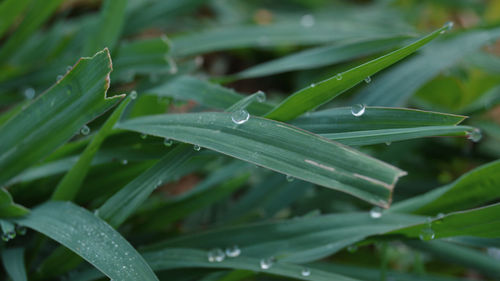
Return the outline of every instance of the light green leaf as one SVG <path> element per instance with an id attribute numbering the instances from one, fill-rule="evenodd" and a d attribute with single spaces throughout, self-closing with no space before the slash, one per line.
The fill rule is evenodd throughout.
<path id="1" fill-rule="evenodd" d="M 24 225 L 37 231 L 55 240 L 73 251 L 82 257 L 110 278 L 114 280 L 158 280 L 149 266 L 139 253 L 115 230 L 110 226 L 88 211 L 69 202 L 48 202 L 34 208 L 30 215 L 22 219 L 17 220 L 17 223 Z"/>
<path id="2" fill-rule="evenodd" d="M 2 262 L 6 271 L 10 278 L 14 281 L 26 281 L 28 280 L 25 267 L 24 260 L 24 248 L 10 248 L 8 249 L 2 249 Z"/>
<path id="3" fill-rule="evenodd" d="M 105 97 L 109 84 L 109 74 L 111 70 L 111 63 L 108 50 L 104 49 L 93 57 L 80 59 L 68 73 L 52 87 L 37 98 L 19 113 L 13 117 L 0 128 L 0 134 L 2 138 L 0 145 L 0 168 L 2 172 L 0 176 L 0 186 L 31 165 L 40 160 L 68 140 L 86 124 L 104 112 L 120 100 L 115 97 L 111 98 Z"/>
<path id="4" fill-rule="evenodd" d="M 91 165 L 92 160 L 103 142 L 111 132 L 114 126 L 131 100 L 130 96 L 118 106 L 106 121 L 95 136 L 93 136 L 92 140 L 81 154 L 78 160 L 69 171 L 61 180 L 54 191 L 52 196 L 52 200 L 70 201 L 75 198 Z"/>
<path id="5" fill-rule="evenodd" d="M 326 80 L 316 83 L 314 83 L 290 96 L 272 110 L 266 117 L 277 120 L 286 121 L 292 119 L 329 101 L 357 84 L 365 79 L 397 62 L 413 53 L 423 46 L 431 41 L 447 30 L 448 26 L 443 27 L 420 39 L 415 42 L 388 54 L 336 75 Z"/>
<path id="6" fill-rule="evenodd" d="M 192 114 L 173 114 L 142 117 L 126 121 L 118 124 L 118 128 L 125 129 L 177 140 L 194 144 L 204 147 L 301 179 L 350 194 L 374 204 L 386 207 L 390 205 L 392 190 L 397 179 L 406 173 L 394 167 L 349 148 L 286 124 L 259 117 L 252 117 L 243 124 L 237 125 L 232 121 L 231 113 L 194 113 Z"/>

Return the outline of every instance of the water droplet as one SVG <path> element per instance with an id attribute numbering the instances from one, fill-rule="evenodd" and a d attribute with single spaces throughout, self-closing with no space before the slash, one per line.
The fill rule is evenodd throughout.
<path id="1" fill-rule="evenodd" d="M 198 67 L 202 66 L 204 62 L 204 58 L 201 56 L 196 56 L 195 59 L 195 63 Z"/>
<path id="2" fill-rule="evenodd" d="M 195 151 L 200 151 L 201 149 L 202 148 L 198 145 L 194 145 L 193 148 Z"/>
<path id="3" fill-rule="evenodd" d="M 142 139 L 146 139 L 147 138 L 147 134 L 141 134 L 140 137 Z"/>
<path id="4" fill-rule="evenodd" d="M 372 79 L 370 78 L 372 77 L 368 76 L 363 80 L 367 83 L 370 83 Z"/>
<path id="5" fill-rule="evenodd" d="M 172 61 L 171 62 L 171 63 L 169 71 L 170 74 L 176 74 L 178 71 L 177 65 Z"/>
<path id="6" fill-rule="evenodd" d="M 255 93 L 257 101 L 261 103 L 264 102 L 265 102 L 266 98 L 266 94 L 262 91 L 260 90 Z"/>
<path id="7" fill-rule="evenodd" d="M 336 80 L 340 80 L 338 81 L 342 80 L 343 76 L 342 78 L 342 74 L 338 73 L 340 74 L 335 75 Z"/>
<path id="8" fill-rule="evenodd" d="M 313 88 L 317 85 L 315 83 L 311 83 L 310 86 L 312 88 Z"/>
<path id="9" fill-rule="evenodd" d="M 6 242 L 10 240 L 9 236 L 7 234 L 3 233 L 1 235 L 2 240 Z"/>
<path id="10" fill-rule="evenodd" d="M 500 249 L 498 248 L 493 247 L 489 247 L 488 249 L 487 247 L 487 251 L 486 249 L 488 255 L 498 260 L 500 260 Z"/>
<path id="11" fill-rule="evenodd" d="M 95 209 L 94 212 L 93 212 L 96 217 L 99 217 L 99 209 Z"/>
<path id="12" fill-rule="evenodd" d="M 171 146 L 173 144 L 173 140 L 169 139 L 170 138 L 165 138 L 163 144 L 166 146 Z"/>
<path id="13" fill-rule="evenodd" d="M 226 248 L 225 251 L 227 257 L 232 257 L 230 258 L 237 257 L 241 254 L 241 252 L 240 248 L 236 245 L 234 245 L 234 246 Z"/>
<path id="14" fill-rule="evenodd" d="M 17 225 L 16 228 L 16 232 L 20 235 L 25 235 L 27 232 L 27 228 L 23 226 Z"/>
<path id="15" fill-rule="evenodd" d="M 445 216 L 445 214 L 443 213 L 438 213 L 436 217 L 436 219 L 440 220 L 444 218 Z"/>
<path id="16" fill-rule="evenodd" d="M 83 135 L 88 135 L 90 132 L 90 128 L 86 125 L 85 125 L 81 128 L 80 133 Z"/>
<path id="17" fill-rule="evenodd" d="M 133 91 L 129 94 L 131 99 L 134 100 L 137 98 L 137 93 L 135 90 Z"/>
<path id="18" fill-rule="evenodd" d="M 308 268 L 303 268 L 301 272 L 301 275 L 305 277 L 310 276 L 311 274 L 311 270 Z"/>
<path id="19" fill-rule="evenodd" d="M 242 109 L 236 111 L 231 114 L 231 118 L 233 122 L 234 123 L 240 125 L 238 124 L 242 124 L 248 121 L 250 117 L 250 115 L 246 110 Z"/>
<path id="20" fill-rule="evenodd" d="M 388 141 L 384 143 L 388 146 L 389 146 L 393 143 L 389 141 Z"/>
<path id="21" fill-rule="evenodd" d="M 33 99 L 35 96 L 35 90 L 32 88 L 28 88 L 24 90 L 24 93 L 23 93 L 26 99 Z"/>
<path id="22" fill-rule="evenodd" d="M 72 70 L 72 66 L 69 65 L 66 67 L 66 71 L 69 72 Z"/>
<path id="23" fill-rule="evenodd" d="M 442 26 L 446 28 L 445 31 L 450 31 L 453 27 L 454 26 L 454 22 L 453 21 L 449 21 L 447 22 Z M 440 32 L 443 33 L 443 32 L 444 31 Z"/>
<path id="24" fill-rule="evenodd" d="M 300 23 L 303 27 L 307 27 L 308 28 L 314 26 L 315 22 L 315 19 L 313 15 L 307 14 L 301 17 Z"/>
<path id="25" fill-rule="evenodd" d="M 7 231 L 6 236 L 7 236 L 9 240 L 14 239 L 16 236 L 16 232 L 13 230 L 8 232 Z"/>
<path id="26" fill-rule="evenodd" d="M 268 258 L 262 259 L 260 261 L 260 268 L 264 270 L 266 270 L 272 267 L 274 259 L 274 258 L 270 257 L 272 258 Z"/>
<path id="27" fill-rule="evenodd" d="M 370 211 L 370 217 L 374 219 L 377 219 L 382 217 L 382 212 L 383 212 L 382 208 L 381 208 L 377 206 L 377 207 L 372 208 Z"/>
<path id="28" fill-rule="evenodd" d="M 221 249 L 217 248 L 215 249 L 213 249 L 208 252 L 208 261 L 211 262 L 221 262 L 225 259 L 225 255 L 224 253 Z"/>
<path id="29" fill-rule="evenodd" d="M 435 237 L 435 232 L 432 230 L 431 225 L 430 223 L 429 225 L 421 229 L 419 236 L 420 240 L 433 240 Z"/>
<path id="30" fill-rule="evenodd" d="M 482 133 L 481 132 L 478 128 L 475 128 L 471 131 L 467 132 L 467 138 L 472 141 L 474 142 L 478 142 L 480 141 L 482 137 Z"/>
<path id="31" fill-rule="evenodd" d="M 358 247 L 356 244 L 355 244 L 348 246 L 348 247 L 347 249 L 349 253 L 353 253 L 357 251 Z"/>
<path id="32" fill-rule="evenodd" d="M 156 184 L 157 187 L 161 186 L 163 182 L 161 181 L 163 180 L 158 180 Z"/>
<path id="33" fill-rule="evenodd" d="M 286 181 L 291 182 L 295 181 L 294 180 L 294 177 L 290 175 L 286 175 Z"/>
<path id="34" fill-rule="evenodd" d="M 61 79 L 62 81 L 63 75 L 58 75 L 56 78 L 56 82 L 60 81 Z"/>
<path id="35" fill-rule="evenodd" d="M 356 104 L 351 107 L 351 112 L 353 116 L 358 117 L 362 116 L 365 112 L 366 108 L 363 104 Z"/>
<path id="36" fill-rule="evenodd" d="M 121 164 L 123 165 L 127 165 L 128 164 L 128 160 L 127 159 L 123 159 L 122 161 L 121 159 Z"/>

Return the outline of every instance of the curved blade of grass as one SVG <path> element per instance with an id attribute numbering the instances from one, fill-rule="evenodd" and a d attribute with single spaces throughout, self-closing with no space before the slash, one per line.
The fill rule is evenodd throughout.
<path id="1" fill-rule="evenodd" d="M 0 49 L 0 62 L 3 62 L 10 58 L 31 35 L 54 13 L 57 8 L 64 0 L 47 0 L 45 1 L 32 1 L 21 23 L 13 34 Z"/>
<path id="2" fill-rule="evenodd" d="M 158 280 L 149 266 L 139 253 L 115 230 L 110 226 L 88 211 L 69 202 L 48 202 L 34 208 L 30 215 L 16 221 L 19 223 L 40 232 L 53 239 L 75 252 L 113 280 Z"/>
<path id="3" fill-rule="evenodd" d="M 251 67 L 232 76 L 237 79 L 242 79 L 266 76 L 291 71 L 310 69 L 316 68 L 354 59 L 359 57 L 374 54 L 400 45 L 407 37 L 395 37 L 393 38 L 387 38 L 371 40 L 365 40 L 354 42 L 350 42 L 328 46 L 323 46 L 309 49 Z"/>
<path id="4" fill-rule="evenodd" d="M 266 115 L 267 118 L 283 121 L 292 119 L 329 101 L 354 86 L 368 77 L 388 67 L 413 53 L 423 46 L 437 37 L 443 32 L 447 30 L 448 26 L 443 27 L 420 39 L 411 44 L 385 55 L 344 72 L 338 74 L 326 80 L 316 83 L 297 92 L 287 98 Z"/>
<path id="5" fill-rule="evenodd" d="M 146 90 L 146 92 L 161 97 L 169 97 L 178 100 L 186 101 L 191 100 L 208 107 L 219 109 L 225 109 L 231 106 L 245 97 L 231 89 L 189 76 L 181 76 L 154 88 Z M 247 108 L 248 112 L 259 115 L 264 114 L 273 108 L 273 106 L 266 103 L 252 103 Z"/>
<path id="6" fill-rule="evenodd" d="M 389 106 L 403 106 L 411 96 L 414 93 L 422 86 L 442 71 L 458 63 L 462 58 L 475 51 L 492 39 L 500 36 L 500 29 L 487 30 L 475 30 L 459 34 L 452 38 L 438 42 L 430 46 L 414 57 L 398 65 L 375 79 L 355 96 L 352 102 L 370 105 Z M 459 49 L 455 46 L 461 46 Z"/>
<path id="7" fill-rule="evenodd" d="M 286 22 L 270 25 L 261 26 L 257 25 L 251 26 L 229 26 L 211 29 L 173 38 L 174 54 L 177 56 L 188 56 L 216 51 L 250 47 L 266 47 L 282 45 L 306 45 L 348 40 L 355 40 L 360 38 L 373 39 L 409 35 L 394 32 L 386 27 L 376 26 L 377 25 L 353 21 L 340 24 L 332 24 L 332 22 L 325 21 L 315 23 L 313 28 L 306 27 L 297 22 Z"/>
<path id="8" fill-rule="evenodd" d="M 274 256 L 281 260 L 292 262 L 308 262 L 329 256 L 348 246 L 373 235 L 385 233 L 399 228 L 403 225 L 411 225 L 424 222 L 426 218 L 400 214 L 384 214 L 380 219 L 374 219 L 366 212 L 326 215 L 314 217 L 298 218 L 288 220 L 250 224 L 232 227 L 222 228 L 178 237 L 143 248 L 146 252 L 161 251 L 166 248 L 181 247 L 208 249 L 230 245 L 239 245 L 243 255 L 258 258 L 263 258 Z"/>
<path id="9" fill-rule="evenodd" d="M 358 117 L 353 116 L 350 107 L 339 107 L 336 108 L 318 111 L 300 117 L 292 121 L 291 124 L 312 132 L 320 134 L 357 131 L 404 128 L 420 127 L 427 126 L 450 126 L 457 125 L 467 117 L 465 116 L 404 108 L 372 107 L 366 107 L 364 114 Z"/>
<path id="10" fill-rule="evenodd" d="M 355 146 L 376 144 L 385 143 L 427 137 L 454 136 L 466 136 L 475 129 L 473 127 L 465 126 L 428 126 L 424 127 L 404 128 L 359 131 L 347 132 L 342 133 L 320 134 L 324 137 L 342 143 L 346 145 Z"/>
<path id="11" fill-rule="evenodd" d="M 2 249 L 2 262 L 7 273 L 10 278 L 14 281 L 28 281 L 24 261 L 24 248 L 10 248 L 8 249 Z"/>
<path id="12" fill-rule="evenodd" d="M 109 86 L 109 74 L 111 70 L 111 61 L 109 55 L 109 51 L 106 49 L 89 58 L 81 58 L 67 74 L 53 86 L 27 106 L 24 110 L 12 118 L 0 128 L 0 134 L 2 138 L 0 145 L 0 186 L 31 165 L 40 160 L 72 137 L 79 129 L 114 105 L 120 99 L 106 97 L 106 92 Z"/>
<path id="13" fill-rule="evenodd" d="M 86 41 L 83 50 L 83 54 L 84 56 L 92 54 L 104 48 L 107 48 L 113 50 L 119 38 L 125 18 L 125 9 L 127 4 L 127 0 L 104 0 L 102 6 L 99 19 L 92 28 L 92 32 L 89 32 L 89 36 Z"/>
<path id="14" fill-rule="evenodd" d="M 231 113 L 196 113 L 194 114 L 173 114 L 142 117 L 126 121 L 118 124 L 118 128 L 169 138 L 202 146 L 288 175 L 347 193 L 376 205 L 386 207 L 390 205 L 392 190 L 397 179 L 406 173 L 394 167 L 349 148 L 284 123 L 258 117 L 251 117 L 245 124 L 237 125 L 231 120 Z"/>
<path id="15" fill-rule="evenodd" d="M 8 191 L 3 188 L 0 188 L 0 218 L 15 217 L 21 216 L 25 215 L 29 213 L 29 210 L 26 208 L 13 202 L 13 201 L 12 197 Z"/>
<path id="16" fill-rule="evenodd" d="M 102 143 L 112 131 L 114 125 L 118 121 L 131 99 L 130 97 L 122 102 L 114 111 L 106 121 L 82 153 L 77 161 L 69 171 L 61 180 L 54 191 L 52 196 L 52 200 L 71 201 L 75 198 L 91 165 L 92 160 L 99 149 Z"/>
<path id="17" fill-rule="evenodd" d="M 24 10 L 25 10 L 29 3 L 34 1 L 28 0 L 5 0 L 0 3 L 0 17 L 3 21 L 0 21 L 0 37 L 4 37 L 3 36 L 6 30 L 14 23 L 16 19 L 18 19 Z"/>
<path id="18" fill-rule="evenodd" d="M 497 187 L 500 183 L 500 175 L 498 172 L 500 168 L 500 159 L 493 162 L 479 167 L 463 175 L 454 182 L 426 193 L 395 204 L 391 207 L 390 212 L 410 212 L 430 215 L 434 215 L 440 212 L 451 212 L 476 207 L 500 198 L 500 192 Z"/>

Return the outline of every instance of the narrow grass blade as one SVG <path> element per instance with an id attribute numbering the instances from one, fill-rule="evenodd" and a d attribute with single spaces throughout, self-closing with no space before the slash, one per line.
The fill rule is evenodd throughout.
<path id="1" fill-rule="evenodd" d="M 83 50 L 83 55 L 86 56 L 90 55 L 104 48 L 107 48 L 113 51 L 115 45 L 119 38 L 125 18 L 125 9 L 127 4 L 127 0 L 104 0 L 102 6 L 100 13 L 100 18 L 92 28 L 92 32 L 90 32 Z"/>
<path id="2" fill-rule="evenodd" d="M 463 175 L 454 182 L 421 195 L 394 204 L 389 211 L 394 212 L 409 212 L 430 215 L 435 215 L 441 212 L 448 212 L 457 211 L 480 206 L 484 204 L 500 198 L 500 192 L 497 187 L 500 182 L 500 174 L 497 172 L 500 168 L 500 159 L 493 162 L 479 167 Z"/>
<path id="3" fill-rule="evenodd" d="M 365 107 L 365 111 L 362 115 L 357 117 L 353 115 L 350 107 L 339 107 L 336 108 L 318 111 L 300 117 L 292 121 L 291 124 L 312 132 L 320 134 L 360 131 L 388 129 L 421 127 L 426 126 L 450 126 L 457 125 L 467 117 L 465 116 L 404 108 L 374 107 Z"/>
<path id="4" fill-rule="evenodd" d="M 406 173 L 394 167 L 349 148 L 286 124 L 259 117 L 252 117 L 243 124 L 238 125 L 233 122 L 230 113 L 194 113 L 192 114 L 175 114 L 141 117 L 118 124 L 119 128 L 173 139 L 194 144 L 214 150 L 288 175 L 347 193 L 376 205 L 386 207 L 390 205 L 392 190 L 397 179 Z"/>
<path id="5" fill-rule="evenodd" d="M 370 130 L 362 131 L 357 131 L 341 133 L 321 134 L 324 137 L 342 143 L 346 145 L 355 146 L 367 145 L 384 143 L 388 143 L 405 140 L 427 137 L 459 136 L 465 137 L 475 129 L 472 127 L 464 126 L 428 126 L 424 127 L 405 128 L 391 129 Z"/>
<path id="6" fill-rule="evenodd" d="M 13 201 L 12 197 L 8 191 L 3 188 L 0 188 L 0 218 L 16 217 L 25 215 L 29 213 L 29 210 L 26 208 L 13 202 Z"/>
<path id="7" fill-rule="evenodd" d="M 149 266 L 139 253 L 115 230 L 110 226 L 88 211 L 69 202 L 48 202 L 33 209 L 29 216 L 16 221 L 19 223 L 40 232 L 67 247 L 82 257 L 110 278 L 114 280 L 158 280 Z"/>
<path id="8" fill-rule="evenodd" d="M 461 59 L 475 51 L 492 39 L 500 36 L 500 28 L 489 30 L 474 30 L 458 34 L 451 38 L 437 42 L 425 49 L 419 54 L 400 64 L 391 69 L 377 78 L 354 97 L 352 103 L 361 103 L 369 105 L 390 106 L 404 106 L 413 93 L 414 93 L 422 86 L 442 71 L 458 63 Z M 455 46 L 461 46 L 459 49 Z"/>
<path id="9" fill-rule="evenodd" d="M 328 79 L 311 85 L 297 92 L 290 96 L 277 106 L 269 113 L 265 116 L 268 118 L 282 121 L 286 121 L 292 119 L 329 101 L 357 84 L 365 79 L 397 62 L 413 53 L 423 46 L 439 36 L 439 35 L 450 27 L 445 26 L 428 35 L 404 47 L 354 68 L 338 74 Z"/>
<path id="10" fill-rule="evenodd" d="M 114 111 L 103 125 L 98 132 L 92 139 L 92 140 L 81 154 L 78 160 L 58 184 L 52 196 L 52 200 L 70 201 L 74 199 L 76 196 L 90 167 L 92 160 L 103 142 L 111 132 L 114 126 L 131 100 L 130 96 L 120 104 Z"/>
<path id="11" fill-rule="evenodd" d="M 204 106 L 219 109 L 226 109 L 245 97 L 231 89 L 189 76 L 181 76 L 154 88 L 146 90 L 146 93 L 154 94 L 160 97 L 169 97 L 178 100 L 186 101 L 191 100 L 196 102 Z M 273 106 L 266 103 L 251 103 L 247 109 L 249 113 L 260 115 L 264 114 L 273 108 Z"/>
<path id="12" fill-rule="evenodd" d="M 356 58 L 373 54 L 390 49 L 399 45 L 407 38 L 403 37 L 396 37 L 394 38 L 387 38 L 371 40 L 363 40 L 355 42 L 350 42 L 328 46 L 323 46 L 309 49 L 251 67 L 243 71 L 231 76 L 238 79 L 243 79 L 266 76 L 291 71 L 311 69 L 351 60 Z"/>
<path id="13" fill-rule="evenodd" d="M 111 63 L 108 50 L 104 49 L 93 57 L 80 59 L 68 73 L 52 87 L 32 102 L 18 114 L 12 118 L 0 128 L 0 134 L 2 138 L 0 145 L 0 186 L 31 165 L 40 160 L 68 140 L 86 124 L 113 106 L 120 99 L 106 97 L 106 92 L 109 86 L 109 74 L 111 70 Z"/>
<path id="14" fill-rule="evenodd" d="M 19 18 L 24 10 L 25 10 L 30 2 L 34 2 L 31 0 L 6 0 L 0 3 L 0 17 L 3 21 L 0 21 L 0 37 L 3 37 L 4 33 L 11 27 L 15 20 Z"/>
<path id="15" fill-rule="evenodd" d="M 28 280 L 24 262 L 24 248 L 11 248 L 7 249 L 2 249 L 2 262 L 7 273 L 10 278 L 14 281 L 26 281 Z"/>
<path id="16" fill-rule="evenodd" d="M 32 1 L 21 23 L 18 27 L 15 32 L 0 49 L 0 62 L 4 62 L 9 59 L 34 32 L 54 13 L 57 8 L 64 0 L 47 0 L 45 1 Z"/>

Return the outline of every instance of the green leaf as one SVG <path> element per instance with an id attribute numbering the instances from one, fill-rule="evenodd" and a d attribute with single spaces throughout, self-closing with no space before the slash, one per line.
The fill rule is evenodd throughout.
<path id="1" fill-rule="evenodd" d="M 245 97 L 230 89 L 202 80 L 189 76 L 179 76 L 179 77 L 151 89 L 146 90 L 147 93 L 156 95 L 160 97 L 169 97 L 178 100 L 186 101 L 191 100 L 196 102 L 204 106 L 219 109 L 226 109 Z M 251 114 L 263 115 L 274 107 L 266 103 L 251 103 L 247 109 Z"/>
<path id="2" fill-rule="evenodd" d="M 110 278 L 114 280 L 158 280 L 154 273 L 138 252 L 115 230 L 110 226 L 88 211 L 69 202 L 48 202 L 34 208 L 30 215 L 16 221 L 21 224 L 40 232 L 53 239 L 70 249 L 82 257 Z"/>
<path id="3" fill-rule="evenodd" d="M 58 184 L 52 196 L 52 200 L 70 201 L 75 198 L 91 165 L 92 160 L 103 142 L 111 132 L 114 126 L 131 100 L 131 97 L 129 97 L 117 107 L 103 125 L 95 136 L 93 136 L 92 140 L 87 146 L 80 156 L 78 160 Z"/>
<path id="4" fill-rule="evenodd" d="M 242 79 L 266 76 L 291 71 L 311 69 L 351 60 L 356 58 L 373 54 L 398 46 L 407 38 L 403 37 L 396 37 L 392 38 L 386 38 L 371 40 L 360 40 L 356 42 L 349 42 L 327 46 L 323 46 L 309 49 L 251 67 L 232 76 L 238 79 Z"/>
<path id="5" fill-rule="evenodd" d="M 388 129 L 420 127 L 427 126 L 451 126 L 456 125 L 463 121 L 466 117 L 465 116 L 404 108 L 372 107 L 366 107 L 363 115 L 357 117 L 352 114 L 350 107 L 339 107 L 330 109 L 318 111 L 300 117 L 292 121 L 291 124 L 312 132 L 320 134 L 331 133 L 359 131 Z"/>
<path id="6" fill-rule="evenodd" d="M 369 130 L 363 131 L 357 131 L 341 133 L 321 134 L 324 137 L 347 145 L 354 146 L 367 145 L 383 143 L 388 143 L 405 140 L 427 137 L 444 136 L 466 136 L 475 129 L 473 127 L 465 126 L 427 126 L 425 127 L 404 128 L 392 129 Z"/>
<path id="7" fill-rule="evenodd" d="M 127 0 L 104 0 L 102 6 L 99 19 L 92 28 L 92 32 L 89 32 L 89 36 L 86 41 L 84 46 L 83 55 L 90 55 L 104 48 L 107 48 L 113 51 L 115 45 L 118 40 L 121 33 L 125 18 L 125 9 L 127 4 Z"/>
<path id="8" fill-rule="evenodd" d="M 500 198 L 500 192 L 497 187 L 500 182 L 500 174 L 497 172 L 500 168 L 500 159 L 493 162 L 479 167 L 463 175 L 454 182 L 421 195 L 394 204 L 389 211 L 394 212 L 411 212 L 421 214 L 434 215 L 440 212 L 448 212 L 457 211 L 480 206 L 484 204 Z"/>
<path id="9" fill-rule="evenodd" d="M 290 96 L 277 106 L 269 113 L 265 116 L 268 118 L 282 121 L 286 121 L 292 119 L 329 101 L 357 84 L 365 79 L 397 62 L 413 53 L 423 46 L 437 37 L 443 32 L 447 30 L 448 26 L 443 27 L 420 39 L 415 42 L 388 54 L 336 75 L 326 80 L 316 83 L 314 83 Z"/>
<path id="10" fill-rule="evenodd" d="M 24 263 L 24 248 L 11 248 L 7 249 L 2 249 L 2 262 L 6 271 L 10 278 L 14 281 L 26 281 L 28 280 Z"/>
<path id="11" fill-rule="evenodd" d="M 8 29 L 20 16 L 24 10 L 25 10 L 29 3 L 34 1 L 28 0 L 5 0 L 0 3 L 0 17 L 3 21 L 0 21 L 0 37 L 3 37 L 4 34 Z"/>
<path id="12" fill-rule="evenodd" d="M 45 1 L 32 1 L 21 23 L 18 27 L 15 32 L 0 49 L 0 62 L 3 62 L 10 58 L 33 33 L 46 21 L 63 1 L 64 0 L 47 0 Z"/>
<path id="13" fill-rule="evenodd" d="M 448 39 L 436 42 L 415 56 L 391 69 L 379 77 L 374 78 L 372 82 L 355 96 L 352 103 L 363 103 L 368 105 L 391 106 L 403 106 L 411 96 L 414 93 L 422 86 L 442 71 L 458 63 L 462 58 L 475 51 L 492 39 L 500 36 L 500 28 L 489 30 L 474 30 L 461 33 Z"/>
<path id="14" fill-rule="evenodd" d="M 352 21 L 334 24 L 330 21 L 316 22 L 313 29 L 302 25 L 296 22 L 284 22 L 271 25 L 260 26 L 256 25 L 238 26 L 230 25 L 198 32 L 173 38 L 174 52 L 175 56 L 188 56 L 216 51 L 250 47 L 268 47 L 282 45 L 306 45 L 349 40 L 355 40 L 360 38 L 369 39 L 377 39 L 408 35 L 407 33 L 395 32 L 387 27 L 379 26 L 372 24 Z"/>
<path id="15" fill-rule="evenodd" d="M 12 118 L 0 128 L 0 134 L 2 138 L 0 145 L 0 168 L 2 172 L 0 176 L 0 185 L 49 154 L 62 144 L 68 140 L 86 124 L 104 112 L 116 103 L 120 99 L 105 97 L 109 84 L 109 74 L 111 70 L 111 63 L 108 50 L 104 49 L 91 58 L 81 58 L 67 74 L 52 87 L 37 98 L 19 113 Z"/>
<path id="16" fill-rule="evenodd" d="M 21 216 L 25 215 L 29 213 L 29 210 L 26 208 L 13 202 L 12 196 L 10 195 L 8 191 L 3 188 L 0 188 L 0 218 L 15 217 Z"/>
<path id="17" fill-rule="evenodd" d="M 164 137 L 194 144 L 204 147 L 301 179 L 350 194 L 374 204 L 386 207 L 390 205 L 392 190 L 397 179 L 406 173 L 398 169 L 354 150 L 284 123 L 258 117 L 251 117 L 245 124 L 236 125 L 232 120 L 231 113 L 194 113 L 192 114 L 173 114 L 142 117 L 126 121 L 118 124 L 118 128 Z"/>

